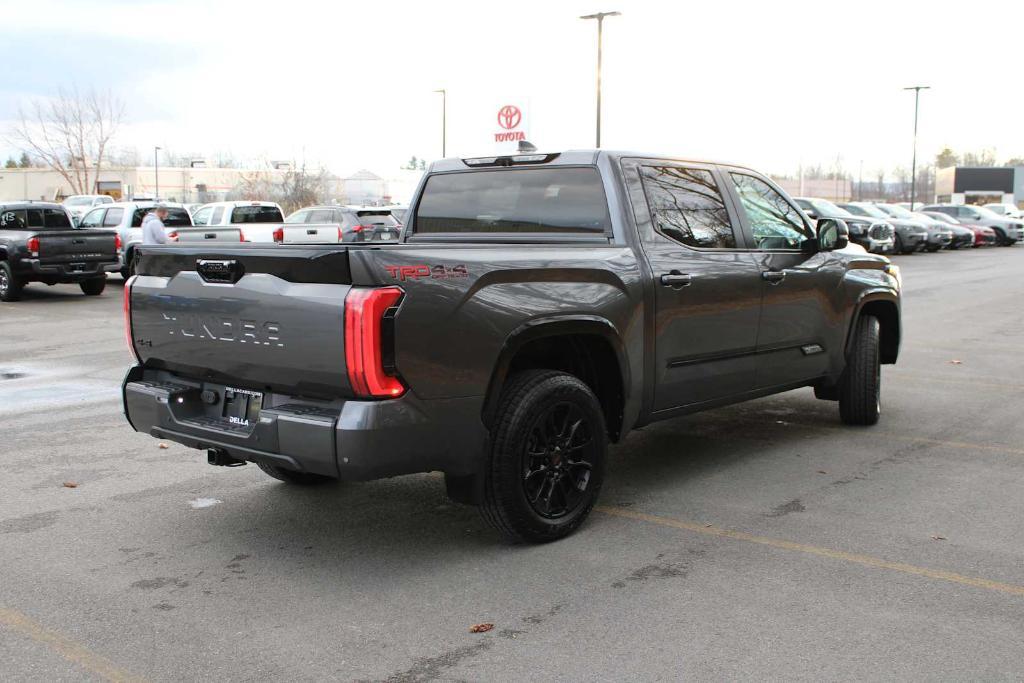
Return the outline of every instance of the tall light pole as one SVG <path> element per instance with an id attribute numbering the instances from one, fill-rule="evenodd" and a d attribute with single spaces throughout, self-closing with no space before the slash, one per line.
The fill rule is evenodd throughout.
<path id="1" fill-rule="evenodd" d="M 162 148 L 158 146 L 154 146 L 154 158 L 155 180 L 155 193 L 154 200 L 159 202 L 159 176 L 158 157 L 158 153 Z"/>
<path id="2" fill-rule="evenodd" d="M 580 19 L 588 20 L 597 19 L 597 63 L 596 86 L 596 147 L 601 148 L 601 124 L 602 102 L 601 90 L 602 80 L 602 39 L 603 21 L 605 17 L 622 15 L 617 11 L 611 12 L 601 12 L 593 14 L 580 16 Z"/>
<path id="3" fill-rule="evenodd" d="M 446 157 L 446 89 L 438 89 L 433 91 L 433 92 L 442 94 L 442 158 Z"/>
<path id="4" fill-rule="evenodd" d="M 912 168 L 911 177 L 911 210 L 915 210 L 916 190 L 916 150 L 918 121 L 919 99 L 919 94 L 922 89 L 930 89 L 930 86 L 911 86 L 903 89 L 906 90 L 915 90 L 915 96 L 914 123 L 913 146 Z"/>

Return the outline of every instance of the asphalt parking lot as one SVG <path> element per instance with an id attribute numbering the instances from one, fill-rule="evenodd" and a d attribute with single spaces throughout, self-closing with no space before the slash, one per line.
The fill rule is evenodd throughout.
<path id="1" fill-rule="evenodd" d="M 0 655 L 3 679 L 14 680 L 416 680 L 835 679 L 1020 679 L 1024 674 L 1024 431 L 1021 419 L 1024 329 L 1024 246 L 895 258 L 904 273 L 904 340 L 900 364 L 883 368 L 883 417 L 878 427 L 859 429 L 841 426 L 836 407 L 802 390 L 644 428 L 613 449 L 601 507 L 577 534 L 553 545 L 504 546 L 472 509 L 447 502 L 440 477 L 427 475 L 303 490 L 280 484 L 253 467 L 209 468 L 204 454 L 133 433 L 120 414 L 119 383 L 129 357 L 123 341 L 120 280 L 113 278 L 104 297 L 85 299 L 75 286 L 29 286 L 23 302 L 0 306 Z M 494 623 L 493 631 L 472 635 L 472 624 Z"/>

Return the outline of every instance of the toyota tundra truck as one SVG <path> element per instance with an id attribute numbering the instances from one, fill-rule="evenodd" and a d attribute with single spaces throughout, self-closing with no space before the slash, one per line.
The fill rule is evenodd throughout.
<path id="1" fill-rule="evenodd" d="M 270 476 L 298 486 L 440 470 L 451 499 L 480 506 L 486 520 L 511 540 L 552 541 L 577 529 L 595 504 L 605 476 L 607 447 L 643 424 L 807 386 L 821 399 L 837 401 L 841 420 L 850 425 L 874 425 L 880 417 L 880 365 L 896 363 L 900 342 L 900 274 L 887 258 L 851 248 L 843 221 L 824 217 L 814 225 L 779 187 L 759 172 L 737 166 L 602 150 L 442 160 L 431 165 L 416 192 L 397 243 L 164 245 L 140 247 L 137 274 L 125 287 L 125 330 L 135 361 L 122 384 L 125 415 L 135 430 L 206 451 L 209 463 L 226 467 L 253 462 Z"/>

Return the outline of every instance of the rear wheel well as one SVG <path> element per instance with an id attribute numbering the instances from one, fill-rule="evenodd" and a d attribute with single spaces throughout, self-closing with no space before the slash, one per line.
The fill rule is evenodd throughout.
<path id="1" fill-rule="evenodd" d="M 880 325 L 879 353 L 881 364 L 894 364 L 897 358 L 900 342 L 900 320 L 896 305 L 889 301 L 872 301 L 863 305 L 859 314 L 859 318 L 868 315 L 878 318 Z M 855 329 L 858 320 L 854 320 L 851 329 Z"/>
<path id="2" fill-rule="evenodd" d="M 618 356 L 608 339 L 596 334 L 561 334 L 554 336 L 545 336 L 531 340 L 518 349 L 508 363 L 507 370 L 500 379 L 502 386 L 512 374 L 531 369 L 546 369 L 562 371 L 579 378 L 593 391 L 601 406 L 610 438 L 617 442 L 621 435 L 624 401 L 623 381 Z M 497 396 L 493 395 L 489 404 L 497 404 Z M 495 387 L 496 392 L 500 393 L 500 387 Z"/>

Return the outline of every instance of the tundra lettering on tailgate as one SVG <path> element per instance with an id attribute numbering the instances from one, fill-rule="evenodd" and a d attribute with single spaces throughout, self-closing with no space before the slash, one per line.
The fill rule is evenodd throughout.
<path id="1" fill-rule="evenodd" d="M 163 321 L 168 324 L 169 335 L 180 335 L 186 337 L 219 341 L 244 343 L 277 347 L 285 347 L 281 339 L 281 327 L 279 323 L 271 321 L 257 321 L 224 316 L 211 316 L 190 314 L 175 316 L 163 312 Z"/>

